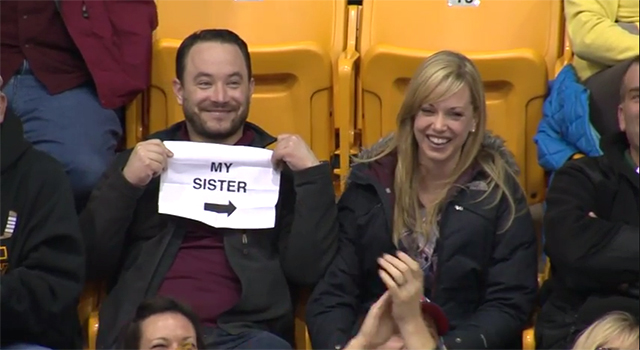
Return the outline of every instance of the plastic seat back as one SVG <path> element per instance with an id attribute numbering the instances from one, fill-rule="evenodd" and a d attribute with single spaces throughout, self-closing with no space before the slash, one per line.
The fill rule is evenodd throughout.
<path id="1" fill-rule="evenodd" d="M 543 171 L 538 165 L 533 137 L 542 114 L 542 104 L 546 92 L 548 76 L 554 76 L 556 62 L 563 54 L 562 4 L 560 0 L 484 0 L 467 4 L 467 0 L 433 0 L 429 1 L 381 0 L 363 0 L 360 43 L 362 99 L 357 122 L 362 128 L 362 141 L 365 146 L 370 145 L 384 135 L 394 130 L 396 118 L 409 80 L 421 62 L 430 55 L 441 50 L 453 50 L 467 55 L 477 66 L 485 83 L 488 115 L 488 128 L 505 139 L 509 148 L 515 155 L 522 172 L 520 179 L 532 204 L 543 200 L 545 184 Z"/>

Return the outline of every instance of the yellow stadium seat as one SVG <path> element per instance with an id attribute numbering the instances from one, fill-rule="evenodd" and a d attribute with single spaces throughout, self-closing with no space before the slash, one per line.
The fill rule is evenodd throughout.
<path id="1" fill-rule="evenodd" d="M 97 336 L 99 325 L 99 319 L 98 308 L 94 311 L 90 313 L 89 319 L 88 326 L 87 324 L 88 330 L 88 336 L 87 340 L 88 348 L 85 350 L 95 350 L 97 342 Z"/>
<path id="2" fill-rule="evenodd" d="M 551 263 L 549 258 L 547 257 L 546 257 L 543 274 L 542 275 L 540 279 L 539 277 L 539 284 L 541 287 L 543 283 L 551 277 Z"/>
<path id="3" fill-rule="evenodd" d="M 360 57 L 358 43 L 358 31 L 361 6 L 349 6 L 348 17 L 347 36 L 347 40 L 345 49 L 338 59 L 337 79 L 335 87 L 336 103 L 334 107 L 334 122 L 338 132 L 338 147 L 334 153 L 338 158 L 338 167 L 334 171 L 339 183 L 335 184 L 336 193 L 341 193 L 344 189 L 344 184 L 350 168 L 350 162 L 351 156 L 357 153 L 356 138 L 353 127 L 356 122 L 354 118 L 357 113 L 358 106 L 356 102 L 360 93 L 359 84 L 356 73 L 356 63 Z"/>
<path id="4" fill-rule="evenodd" d="M 145 103 L 147 100 L 148 96 L 147 92 L 143 92 L 133 101 L 125 107 L 125 138 L 126 148 L 130 148 L 134 147 L 136 143 L 140 142 L 145 137 L 145 126 L 142 124 L 144 120 L 143 116 L 145 113 Z"/>
<path id="5" fill-rule="evenodd" d="M 431 54 L 444 49 L 459 51 L 471 58 L 479 69 L 485 83 L 489 121 L 487 126 L 505 139 L 523 171 L 520 179 L 529 197 L 530 204 L 542 202 L 545 189 L 544 173 L 537 163 L 537 155 L 533 139 L 541 114 L 548 78 L 554 76 L 557 62 L 563 55 L 562 1 L 558 0 L 541 1 L 533 0 L 481 0 L 478 6 L 450 6 L 455 0 L 414 1 L 409 0 L 363 0 L 359 41 L 360 64 L 359 78 L 361 86 L 355 125 L 345 122 L 338 124 L 351 129 L 340 130 L 340 134 L 362 134 L 362 146 L 368 146 L 395 129 L 395 120 L 408 82 L 420 63 Z M 347 152 L 355 145 L 340 143 L 341 152 Z"/>
<path id="6" fill-rule="evenodd" d="M 570 44 L 570 40 L 568 36 L 568 34 L 565 30 L 563 50 L 563 56 L 556 62 L 555 71 L 555 75 L 553 76 L 557 76 L 557 75 L 564 66 L 571 63 L 573 59 L 573 52 Z"/>
<path id="7" fill-rule="evenodd" d="M 312 350 L 310 338 L 306 324 L 306 304 L 310 295 L 310 290 L 305 289 L 300 292 L 300 299 L 297 306 L 295 311 L 294 336 L 294 341 L 296 350 Z"/>
<path id="8" fill-rule="evenodd" d="M 535 348 L 534 328 L 532 327 L 527 329 L 523 332 L 523 337 L 522 341 L 523 345 L 523 350 L 535 350 Z"/>
<path id="9" fill-rule="evenodd" d="M 84 337 L 86 347 L 84 348 L 87 350 L 95 349 L 97 330 L 97 313 L 101 300 L 104 295 L 104 287 L 102 283 L 92 282 L 86 284 L 79 301 L 78 310 L 79 319 L 81 324 L 86 330 Z"/>
<path id="10" fill-rule="evenodd" d="M 335 116 L 334 82 L 337 78 L 337 61 L 344 50 L 346 41 L 347 9 L 346 0 L 329 1 L 319 0 L 296 1 L 292 0 L 236 1 L 232 0 L 198 1 L 157 1 L 160 24 L 155 34 L 150 95 L 149 132 L 153 133 L 183 119 L 183 113 L 172 92 L 171 83 L 175 74 L 175 54 L 182 39 L 199 29 L 210 28 L 228 28 L 239 34 L 249 44 L 256 86 L 251 105 L 249 120 L 259 125 L 272 134 L 296 133 L 302 136 L 320 159 L 328 160 L 335 149 L 335 133 L 332 119 L 332 110 Z"/>
<path id="11" fill-rule="evenodd" d="M 584 157 L 585 157 L 585 155 L 581 153 L 577 153 L 573 155 L 572 156 L 572 160 L 580 159 Z"/>

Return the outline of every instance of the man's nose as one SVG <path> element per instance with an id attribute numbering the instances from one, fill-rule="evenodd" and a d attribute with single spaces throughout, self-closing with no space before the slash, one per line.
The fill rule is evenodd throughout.
<path id="1" fill-rule="evenodd" d="M 223 85 L 225 84 L 219 84 L 215 85 L 211 92 L 210 98 L 212 101 L 219 102 L 227 102 L 229 97 L 229 95 L 226 86 Z"/>

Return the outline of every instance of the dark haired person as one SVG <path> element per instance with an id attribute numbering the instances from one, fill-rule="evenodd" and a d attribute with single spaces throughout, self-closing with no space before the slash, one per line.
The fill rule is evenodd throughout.
<path id="1" fill-rule="evenodd" d="M 546 235 L 545 250 L 552 264 L 552 277 L 548 282 L 551 287 L 551 293 L 537 318 L 536 331 L 536 343 L 543 349 L 568 349 L 581 331 L 606 314 L 613 311 L 624 311 L 638 318 L 640 306 L 638 291 L 640 279 L 640 239 L 639 226 L 640 206 L 638 165 L 639 161 L 639 59 L 635 58 L 625 74 L 620 91 L 620 103 L 618 109 L 618 121 L 621 132 L 610 135 L 600 140 L 604 155 L 600 157 L 587 157 L 567 162 L 556 174 L 548 192 L 544 226 Z"/>
<path id="2" fill-rule="evenodd" d="M 0 348 L 10 350 L 26 349 L 31 350 L 51 348 L 56 349 L 74 349 L 82 346 L 80 325 L 78 321 L 77 306 L 84 282 L 84 249 L 70 183 L 61 165 L 49 155 L 34 148 L 24 137 L 20 120 L 7 106 L 7 97 L 0 91 L 0 162 L 1 166 L 0 239 Z"/>
<path id="3" fill-rule="evenodd" d="M 320 280 L 337 250 L 336 208 L 330 166 L 319 161 L 301 138 L 294 135 L 272 136 L 247 120 L 254 83 L 247 44 L 235 33 L 222 29 L 200 30 L 185 39 L 177 51 L 174 91 L 184 111 L 185 120 L 155 134 L 119 156 L 96 189 L 80 219 L 89 247 L 88 271 L 91 276 L 114 281 L 101 308 L 97 349 L 115 347 L 115 334 L 134 313 L 137 305 L 143 300 L 156 295 L 169 296 L 188 305 L 197 312 L 204 329 L 206 347 L 218 349 L 248 348 L 263 349 L 290 349 L 288 341 L 293 335 L 293 308 L 289 286 L 312 286 Z M 264 148 L 275 143 L 272 160 L 283 165 L 274 228 L 258 230 L 218 229 L 193 221 L 158 213 L 159 176 L 172 154 L 162 143 L 168 140 L 180 140 Z"/>
<path id="4" fill-rule="evenodd" d="M 193 350 L 205 348 L 201 327 L 197 315 L 186 306 L 170 298 L 162 297 L 154 297 L 143 302 L 137 309 L 134 317 L 124 330 L 122 337 L 121 349 L 155 349 L 159 348 L 175 350 Z"/>

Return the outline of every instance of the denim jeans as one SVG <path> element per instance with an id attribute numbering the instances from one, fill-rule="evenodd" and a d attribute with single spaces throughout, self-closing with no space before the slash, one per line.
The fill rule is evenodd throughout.
<path id="1" fill-rule="evenodd" d="M 225 350 L 235 349 L 250 350 L 291 350 L 292 348 L 288 342 L 274 334 L 264 331 L 259 330 L 235 334 L 231 334 L 219 328 L 213 328 L 205 327 L 204 334 L 206 349 Z"/>
<path id="2" fill-rule="evenodd" d="M 122 134 L 122 128 L 119 118 L 118 111 L 102 107 L 97 96 L 95 89 L 90 83 L 51 96 L 44 86 L 35 76 L 25 61 L 22 67 L 7 83 L 3 91 L 8 98 L 9 106 L 22 121 L 25 138 L 37 148 L 51 155 L 61 163 L 69 177 L 73 189 L 77 207 L 83 207 L 91 192 L 115 155 L 115 150 Z"/>
<path id="3" fill-rule="evenodd" d="M 5 350 L 52 350 L 50 349 L 39 345 L 24 343 L 15 343 L 17 344 L 12 344 L 3 348 Z"/>

